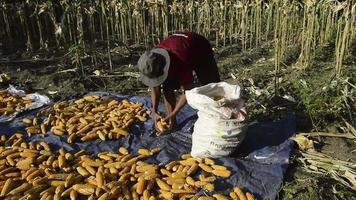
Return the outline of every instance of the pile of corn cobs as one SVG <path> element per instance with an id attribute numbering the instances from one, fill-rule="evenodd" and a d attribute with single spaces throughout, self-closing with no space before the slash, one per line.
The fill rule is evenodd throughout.
<path id="1" fill-rule="evenodd" d="M 0 141 L 0 197 L 8 199 L 69 199 L 74 200 L 81 196 L 91 199 L 131 199 L 135 200 L 174 199 L 229 199 L 222 195 L 214 192 L 214 182 L 218 177 L 223 178 L 229 177 L 231 173 L 225 166 L 215 164 L 213 160 L 205 158 L 193 158 L 188 154 L 182 155 L 182 160 L 171 162 L 164 166 L 148 163 L 144 160 L 161 151 L 157 149 L 139 149 L 137 155 L 132 154 L 122 147 L 116 152 L 100 152 L 95 160 L 83 151 L 75 152 L 66 152 L 62 147 L 57 154 L 52 151 L 48 144 L 42 142 L 38 143 L 26 142 L 22 134 L 16 133 L 7 139 L 3 134 Z M 254 199 L 250 193 L 243 193 L 238 187 L 230 195 L 232 199 Z M 195 196 L 200 189 L 210 192 L 214 196 Z"/>
<path id="2" fill-rule="evenodd" d="M 67 142 L 72 143 L 77 140 L 88 141 L 99 139 L 104 141 L 108 139 L 117 139 L 128 136 L 128 127 L 136 121 L 145 122 L 148 116 L 147 110 L 143 108 L 143 104 L 139 103 L 130 102 L 126 100 L 120 101 L 121 102 L 108 98 L 101 98 L 97 96 L 87 96 L 70 103 L 66 101 L 56 103 L 51 109 L 40 112 L 37 116 L 32 119 L 28 118 L 24 118 L 22 121 L 27 124 L 26 130 L 29 135 L 40 134 L 44 134 L 49 130 L 54 134 L 61 136 L 63 135 L 67 135 Z M 42 123 L 38 123 L 41 116 L 45 118 Z"/>
<path id="3" fill-rule="evenodd" d="M 0 116 L 3 115 L 7 116 L 10 115 L 19 110 L 27 108 L 32 102 L 30 99 L 25 96 L 23 97 L 21 97 L 15 94 L 10 93 L 6 90 L 0 90 Z"/>

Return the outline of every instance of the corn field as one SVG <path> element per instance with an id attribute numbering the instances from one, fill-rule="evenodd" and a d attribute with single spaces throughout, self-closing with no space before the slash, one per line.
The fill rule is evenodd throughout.
<path id="1" fill-rule="evenodd" d="M 301 49 L 297 65 L 301 70 L 310 67 L 316 48 L 329 42 L 335 42 L 335 69 L 338 75 L 342 75 L 342 61 L 347 54 L 351 41 L 356 37 L 356 2 L 352 0 L 339 1 L 335 0 L 223 0 L 216 1 L 208 0 L 70 0 L 55 0 L 51 1 L 39 0 L 22 0 L 9 2 L 2 0 L 0 6 L 0 35 L 1 41 L 7 41 L 4 45 L 20 45 L 28 51 L 34 51 L 45 48 L 60 48 L 69 49 L 74 45 L 85 45 L 92 46 L 97 41 L 102 41 L 106 45 L 109 57 L 113 44 L 131 44 L 140 43 L 149 48 L 171 33 L 178 31 L 192 31 L 197 32 L 215 41 L 214 45 L 218 47 L 233 44 L 238 44 L 245 50 L 252 48 L 258 48 L 262 43 L 271 42 L 274 49 L 275 74 L 278 74 L 282 64 L 282 59 L 289 46 L 299 46 Z"/>

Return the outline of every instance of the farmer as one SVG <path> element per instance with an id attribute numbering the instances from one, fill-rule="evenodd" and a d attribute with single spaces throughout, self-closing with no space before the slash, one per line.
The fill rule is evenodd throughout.
<path id="1" fill-rule="evenodd" d="M 177 114 L 187 102 L 184 92 L 177 100 L 174 91 L 182 87 L 185 91 L 193 88 L 193 71 L 194 71 L 201 85 L 203 85 L 214 82 L 219 82 L 220 78 L 218 70 L 211 46 L 208 40 L 199 34 L 188 32 L 174 34 L 162 41 L 150 51 L 146 51 L 140 58 L 138 62 L 138 67 L 140 74 L 140 80 L 151 89 L 152 113 L 155 122 L 162 118 L 158 112 L 158 105 L 161 92 L 161 88 L 163 91 L 164 101 L 166 109 L 166 115 L 163 119 L 167 122 L 169 130 L 175 129 L 176 124 L 176 116 Z"/>

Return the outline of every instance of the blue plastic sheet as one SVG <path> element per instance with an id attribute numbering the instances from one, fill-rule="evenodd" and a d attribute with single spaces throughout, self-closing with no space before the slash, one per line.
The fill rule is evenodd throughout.
<path id="1" fill-rule="evenodd" d="M 289 162 L 289 158 L 293 143 L 293 141 L 289 138 L 295 134 L 295 120 L 293 114 L 277 122 L 267 122 L 251 124 L 248 129 L 245 140 L 232 156 L 223 158 L 216 159 L 217 164 L 222 164 L 230 168 L 232 172 L 232 176 L 227 179 L 218 179 L 215 183 L 216 191 L 227 195 L 233 187 L 238 186 L 252 193 L 259 199 L 276 199 L 283 182 L 283 178 Z M 185 106 L 178 115 L 177 119 L 179 126 L 178 131 L 170 134 L 156 137 L 153 122 L 151 119 L 143 123 L 139 123 L 130 127 L 130 134 L 127 138 L 111 141 L 103 141 L 99 140 L 88 142 L 83 142 L 71 144 L 66 144 L 67 136 L 58 136 L 48 133 L 43 136 L 39 135 L 27 138 L 32 141 L 46 141 L 55 151 L 63 146 L 68 151 L 77 151 L 84 148 L 89 154 L 93 154 L 103 151 L 117 151 L 120 146 L 126 147 L 129 151 L 136 152 L 140 148 L 153 148 L 158 147 L 162 149 L 157 155 L 147 160 L 148 162 L 161 163 L 165 164 L 173 160 L 179 159 L 182 154 L 190 152 L 191 146 L 191 136 L 194 124 L 197 118 L 196 111 L 189 106 Z M 29 113 L 19 116 L 11 122 L 0 125 L 0 134 L 10 135 L 15 132 L 24 132 L 24 124 L 20 121 L 24 117 L 31 117 L 40 110 L 34 110 Z M 147 108 L 151 108 L 151 103 L 148 97 L 127 97 L 105 93 L 94 93 L 101 96 L 115 98 L 119 100 L 125 98 L 137 102 L 142 102 Z M 163 112 L 163 105 L 158 108 Z"/>

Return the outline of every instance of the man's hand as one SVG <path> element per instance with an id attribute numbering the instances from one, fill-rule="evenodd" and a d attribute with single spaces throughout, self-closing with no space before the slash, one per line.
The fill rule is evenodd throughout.
<path id="1" fill-rule="evenodd" d="M 173 119 L 175 119 L 176 115 L 176 114 L 177 113 L 173 112 L 171 113 L 164 118 L 163 120 L 167 122 L 169 122 Z"/>
<path id="2" fill-rule="evenodd" d="M 162 118 L 156 111 L 152 111 L 152 118 L 154 119 L 155 123 Z"/>
<path id="3" fill-rule="evenodd" d="M 177 111 L 176 113 L 175 111 L 171 113 L 163 119 L 166 123 L 167 121 L 168 128 L 171 129 L 175 127 L 176 123 L 176 117 Z"/>

